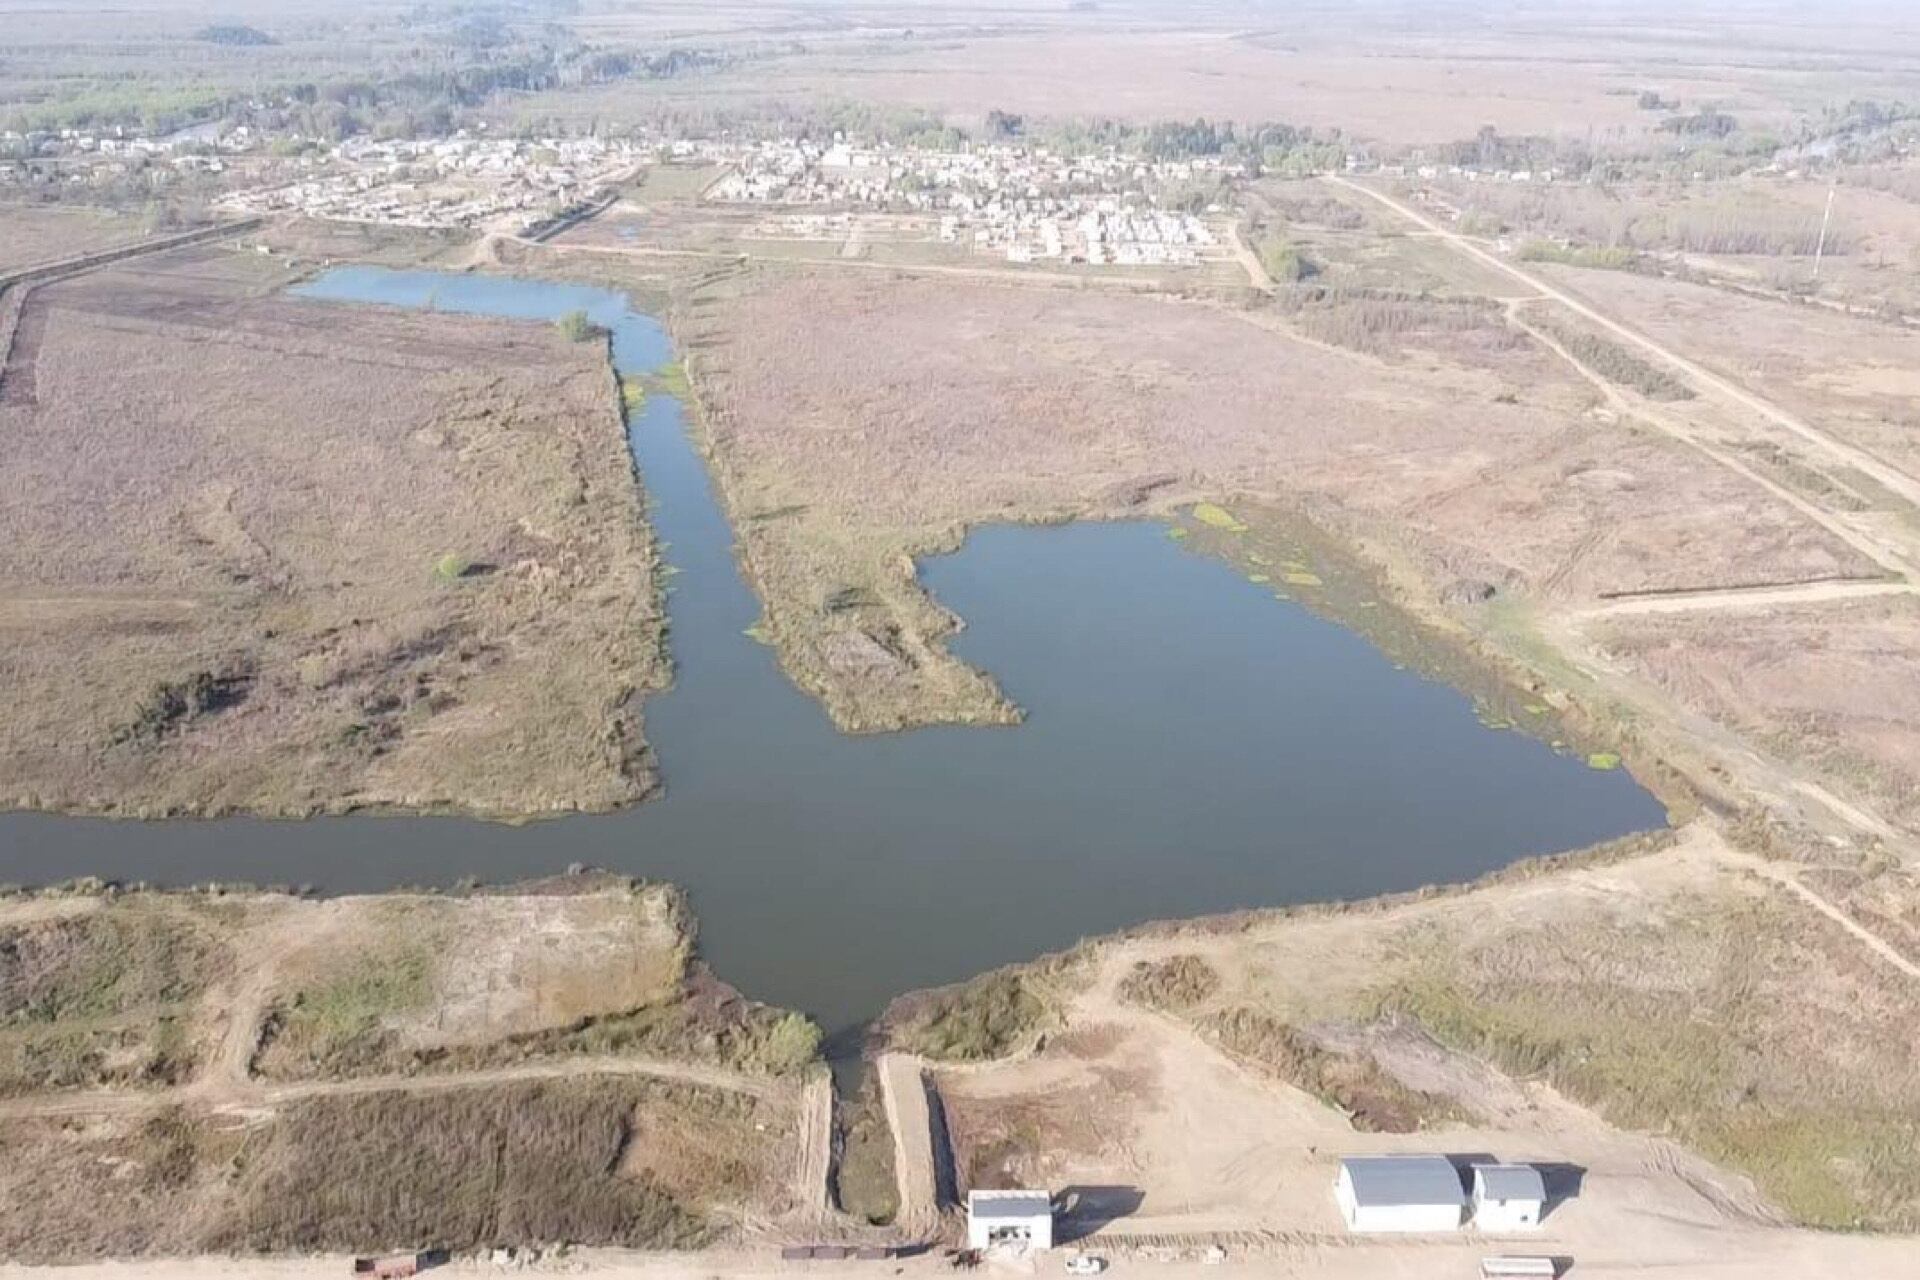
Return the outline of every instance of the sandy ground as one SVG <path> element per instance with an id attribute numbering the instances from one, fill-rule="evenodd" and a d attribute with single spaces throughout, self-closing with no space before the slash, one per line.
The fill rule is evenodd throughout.
<path id="1" fill-rule="evenodd" d="M 603 353 L 540 327 L 262 297 L 286 281 L 277 263 L 213 247 L 146 258 L 36 290 L 28 300 L 0 389 L 0 424 L 9 440 L 0 479 L 29 498 L 0 510 L 0 537 L 11 550 L 0 572 L 0 675 L 12 693 L 0 738 L 0 797 L 15 805 L 137 813 L 257 811 L 285 815 L 381 804 L 523 814 L 612 806 L 643 796 L 653 783 L 631 695 L 665 679 L 646 530 Z"/>
<path id="2" fill-rule="evenodd" d="M 1172 926 L 1087 949 L 1063 1009 L 1040 1050 L 1003 1063 L 935 1069 L 962 1185 L 1048 1185 L 1088 1205 L 1062 1228 L 1088 1247 L 1121 1249 L 1218 1238 L 1311 1253 L 1345 1243 L 1329 1189 L 1340 1155 L 1411 1150 L 1527 1161 L 1543 1165 L 1556 1200 L 1543 1232 L 1516 1250 L 1574 1256 L 1582 1271 L 1605 1260 L 1641 1268 L 1760 1267 L 1765 1258 L 1825 1259 L 1837 1238 L 1783 1227 L 1780 1213 L 1747 1177 L 1714 1166 L 1667 1137 L 1620 1129 L 1540 1078 L 1520 1079 L 1391 1024 L 1357 1035 L 1341 1010 L 1366 1005 L 1368 992 L 1441 938 L 1463 957 L 1513 936 L 1538 939 L 1558 928 L 1679 929 L 1702 895 L 1759 901 L 1749 862 L 1705 829 L 1692 829 L 1674 853 L 1502 883 L 1430 902 L 1213 929 Z M 1446 1101 L 1448 1109 L 1412 1133 L 1357 1132 L 1345 1114 L 1265 1070 L 1261 1060 L 1224 1052 L 1207 1014 L 1252 1002 L 1338 1046 L 1360 1046 L 1407 1087 Z M 1195 955 L 1221 974 L 1221 992 L 1177 1015 L 1143 1009 L 1120 995 L 1120 984 L 1140 962 Z M 1915 970 L 1896 956 L 1863 952 L 1847 965 L 1859 1002 L 1900 1002 Z M 1658 986 L 1693 984 L 1672 945 L 1651 942 L 1620 957 Z M 1771 1008 L 1780 1035 L 1821 1036 L 1802 1016 L 1828 1004 L 1821 993 L 1805 1009 Z M 1573 1006 L 1588 998 L 1550 976 L 1561 961 L 1542 954 L 1535 976 Z M 1919 1257 L 1914 1241 L 1876 1242 L 1882 1265 Z M 1693 1015 L 1718 1024 L 1723 1016 L 1703 987 Z M 1808 911 L 1799 927 L 1820 930 L 1816 913 L 1770 896 L 1780 910 Z M 1875 1087 L 1871 1073 L 1835 1090 Z M 1819 988 L 1831 980 L 1807 968 L 1804 980 Z M 1620 923 L 1595 925 L 1597 908 Z"/>
<path id="3" fill-rule="evenodd" d="M 1210 1266 L 1196 1257 L 1174 1258 L 1108 1254 L 1111 1275 L 1152 1277 L 1156 1280 L 1268 1280 L 1277 1275 L 1335 1280 L 1473 1280 L 1480 1258 L 1494 1251 L 1529 1252 L 1527 1245 L 1512 1250 L 1465 1238 L 1457 1241 L 1379 1241 L 1293 1244 L 1281 1249 L 1231 1253 L 1224 1263 Z M 458 1262 L 432 1275 L 569 1274 L 622 1280 L 704 1280 L 708 1277 L 808 1277 L 814 1280 L 861 1280 L 878 1275 L 925 1277 L 955 1275 L 949 1261 L 938 1255 L 884 1263 L 781 1262 L 772 1250 L 664 1255 L 580 1251 L 567 1258 L 512 1272 L 481 1262 Z M 1777 1234 L 1754 1239 L 1750 1245 L 1686 1263 L 1684 1274 L 1722 1280 L 1892 1280 L 1909 1275 L 1920 1258 L 1914 1244 L 1843 1237 L 1808 1237 Z M 292 1280 L 345 1274 L 348 1259 L 334 1257 L 296 1261 L 206 1258 L 172 1261 L 91 1264 L 52 1270 L 0 1266 L 0 1276 L 66 1276 L 78 1280 L 186 1280 L 203 1276 Z M 1632 1278 L 1648 1274 L 1629 1249 L 1604 1249 L 1577 1259 L 1577 1276 Z M 1064 1252 L 1028 1262 L 992 1261 L 979 1273 L 988 1276 L 1066 1276 Z"/>

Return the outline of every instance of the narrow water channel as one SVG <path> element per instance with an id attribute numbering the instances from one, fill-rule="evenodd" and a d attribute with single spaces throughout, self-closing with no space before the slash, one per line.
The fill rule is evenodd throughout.
<path id="1" fill-rule="evenodd" d="M 664 797 L 624 812 L 511 827 L 455 818 L 351 816 L 290 823 L 246 819 L 137 823 L 29 814 L 0 815 L 0 880 L 37 884 L 86 874 L 178 884 L 216 879 L 313 884 L 330 893 L 531 876 L 583 862 L 686 886 L 701 924 L 700 949 L 719 975 L 756 998 L 812 1012 L 831 1032 L 864 1022 L 899 992 L 954 980 L 1143 920 L 1394 891 L 1472 877 L 1528 855 L 1572 848 L 1664 823 L 1662 808 L 1623 772 L 1596 772 L 1528 737 L 1483 727 L 1467 697 L 1394 666 L 1366 642 L 1140 523 L 987 528 L 923 569 L 928 588 L 970 623 L 954 650 L 996 675 L 1030 716 L 1019 728 L 942 728 L 881 737 L 846 737 L 781 674 L 773 654 L 745 634 L 760 608 L 737 570 L 731 530 L 673 397 L 654 394 L 628 430 L 654 526 L 674 571 L 668 599 L 676 683 L 642 711 L 667 786 Z M 612 331 L 614 361 L 625 375 L 660 369 L 673 355 L 665 331 L 610 290 L 532 281 L 353 268 L 331 272 L 300 291 L 316 301 L 376 303 L 543 320 L 581 309 Z"/>

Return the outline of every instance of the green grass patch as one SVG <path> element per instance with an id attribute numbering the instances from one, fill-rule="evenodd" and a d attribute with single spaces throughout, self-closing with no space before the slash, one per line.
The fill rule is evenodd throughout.
<path id="1" fill-rule="evenodd" d="M 620 399 L 624 413 L 629 419 L 638 414 L 643 410 L 648 395 L 644 379 L 628 376 L 619 378 Z"/>
<path id="2" fill-rule="evenodd" d="M 683 361 L 673 361 L 643 376 L 644 383 L 648 391 L 672 397 L 684 401 L 689 400 L 692 395 L 691 384 Z"/>
<path id="3" fill-rule="evenodd" d="M 269 1012 L 261 1055 L 262 1069 L 276 1076 L 343 1075 L 382 1069 L 392 1064 L 398 1036 L 392 1024 L 399 1017 L 425 1009 L 434 999 L 434 945 L 426 938 L 391 945 L 385 952 L 364 954 L 336 974 L 296 991 L 275 1005 Z"/>
<path id="4" fill-rule="evenodd" d="M 1248 527 L 1229 511 L 1220 505 L 1210 502 L 1199 502 L 1192 509 L 1192 516 L 1201 523 L 1212 528 L 1238 533 L 1245 532 Z"/>
<path id="5" fill-rule="evenodd" d="M 1598 270 L 1645 270 L 1643 256 L 1635 250 L 1622 246 L 1580 246 L 1545 240 L 1532 240 L 1522 245 L 1516 254 L 1522 262 L 1551 263 Z"/>
<path id="6" fill-rule="evenodd" d="M 1051 1011 L 1048 1003 L 1019 972 L 1008 970 L 988 974 L 960 986 L 929 993 L 891 1029 L 893 1042 L 903 1049 L 935 1061 L 982 1061 L 1002 1057 L 1014 1051 L 1036 1034 Z"/>
<path id="7" fill-rule="evenodd" d="M 1602 919 L 1585 928 L 1556 925 L 1464 951 L 1441 945 L 1376 994 L 1375 1013 L 1413 1018 L 1443 1045 L 1486 1059 L 1517 1079 L 1541 1079 L 1625 1129 L 1666 1135 L 1722 1167 L 1750 1176 L 1763 1194 L 1797 1222 L 1821 1228 L 1911 1231 L 1920 1226 L 1920 1108 L 1913 1101 L 1907 1034 L 1876 1002 L 1845 994 L 1860 991 L 1856 959 L 1827 949 L 1844 945 L 1788 903 L 1709 899 L 1641 926 Z"/>

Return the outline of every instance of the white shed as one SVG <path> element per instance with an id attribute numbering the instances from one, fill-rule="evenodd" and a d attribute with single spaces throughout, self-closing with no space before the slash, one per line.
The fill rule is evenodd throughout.
<path id="1" fill-rule="evenodd" d="M 976 1251 L 999 1247 L 1032 1250 L 1049 1250 L 1053 1243 L 1053 1218 L 1051 1198 L 1047 1192 L 1026 1190 L 974 1190 L 968 1194 L 968 1246 Z"/>
<path id="2" fill-rule="evenodd" d="M 1450 1232 L 1460 1229 L 1466 1201 L 1460 1178 L 1451 1162 L 1439 1155 L 1394 1155 L 1345 1158 L 1335 1183 L 1335 1195 L 1348 1228 L 1356 1232 Z"/>
<path id="3" fill-rule="evenodd" d="M 1474 1226 L 1480 1231 L 1493 1233 L 1536 1230 L 1540 1226 L 1546 1198 L 1543 1178 L 1537 1168 L 1524 1164 L 1481 1164 L 1474 1166 L 1471 1199 Z"/>

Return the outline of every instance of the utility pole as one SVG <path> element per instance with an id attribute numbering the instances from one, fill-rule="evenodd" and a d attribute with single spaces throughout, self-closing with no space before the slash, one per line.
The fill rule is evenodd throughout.
<path id="1" fill-rule="evenodd" d="M 1837 180 L 1830 185 L 1826 202 L 1817 245 L 1815 262 L 1813 268 L 1813 280 L 1816 285 L 1819 280 L 1829 228 L 1837 190 Z"/>

